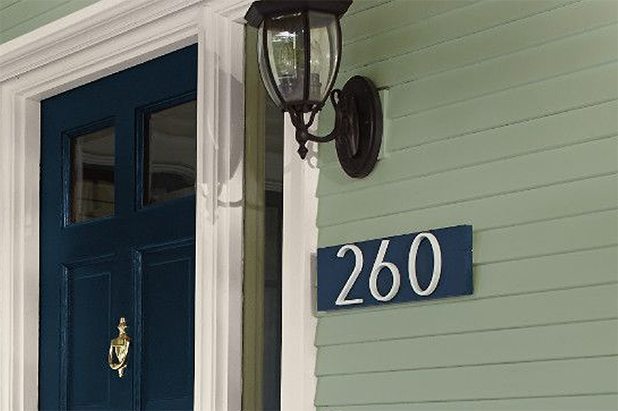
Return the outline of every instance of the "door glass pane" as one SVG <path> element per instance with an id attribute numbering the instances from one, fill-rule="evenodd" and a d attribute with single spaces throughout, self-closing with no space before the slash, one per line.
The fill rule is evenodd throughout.
<path id="1" fill-rule="evenodd" d="M 71 204 L 71 222 L 81 222 L 97 218 L 110 216 L 114 215 L 114 166 L 115 160 L 114 127 L 109 127 L 87 134 L 71 138 L 71 188 L 70 192 Z"/>
<path id="2" fill-rule="evenodd" d="M 144 204 L 153 204 L 168 200 L 180 198 L 195 194 L 196 164 L 196 146 L 197 124 L 196 100 L 147 114 L 145 121 L 146 126 L 144 144 Z"/>

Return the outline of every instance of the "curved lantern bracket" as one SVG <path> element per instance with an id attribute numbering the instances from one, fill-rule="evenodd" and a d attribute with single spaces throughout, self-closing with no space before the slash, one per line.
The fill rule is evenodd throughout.
<path id="1" fill-rule="evenodd" d="M 306 122 L 303 112 L 290 109 L 291 120 L 296 129 L 296 139 L 299 144 L 298 152 L 301 158 L 305 158 L 308 152 L 305 144 L 309 141 L 321 143 L 335 140 L 338 158 L 344 170 L 351 178 L 363 178 L 371 172 L 377 162 L 382 139 L 383 126 L 382 119 L 382 108 L 376 87 L 369 79 L 359 76 L 354 76 L 346 83 L 342 90 L 336 89 L 331 92 L 330 98 L 335 110 L 335 123 L 333 131 L 325 136 L 317 136 L 310 133 L 309 129 L 321 107 L 314 109 Z"/>

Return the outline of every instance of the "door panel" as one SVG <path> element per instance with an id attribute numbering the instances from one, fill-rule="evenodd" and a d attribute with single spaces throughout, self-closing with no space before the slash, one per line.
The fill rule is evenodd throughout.
<path id="1" fill-rule="evenodd" d="M 137 272 L 141 297 L 141 320 L 142 338 L 150 343 L 144 344 L 141 357 L 143 373 L 141 384 L 141 409 L 154 410 L 185 409 L 191 405 L 193 365 L 193 351 L 184 348 L 192 345 L 194 333 L 193 325 L 194 303 L 194 242 L 177 242 L 143 250 L 137 253 Z"/>
<path id="2" fill-rule="evenodd" d="M 110 407 L 110 380 L 112 376 L 100 363 L 105 359 L 90 355 L 91 351 L 106 352 L 110 339 L 110 331 L 108 325 L 111 321 L 112 291 L 112 257 L 106 257 L 63 267 L 63 278 L 62 291 L 63 311 L 61 326 L 65 348 L 62 353 L 63 373 L 61 380 L 68 382 L 61 389 L 62 402 L 70 409 L 106 409 Z"/>
<path id="3" fill-rule="evenodd" d="M 41 409 L 95 409 L 99 410 L 158 409 L 178 410 L 193 409 L 193 347 L 195 201 L 191 163 L 195 165 L 195 110 L 186 110 L 195 100 L 197 77 L 197 48 L 191 46 L 43 101 L 41 112 L 41 269 L 40 284 L 39 405 Z M 163 119 L 157 117 L 157 145 L 164 148 L 157 153 L 155 170 L 159 173 L 156 188 L 162 194 L 154 205 L 143 204 L 144 137 L 148 135 L 145 118 L 152 108 L 169 109 Z M 120 317 L 126 318 L 130 343 L 127 367 L 123 377 L 109 367 L 107 357 L 111 339 L 118 337 Z M 180 185 L 173 175 L 184 175 Z M 185 104 L 179 111 L 173 108 Z"/>

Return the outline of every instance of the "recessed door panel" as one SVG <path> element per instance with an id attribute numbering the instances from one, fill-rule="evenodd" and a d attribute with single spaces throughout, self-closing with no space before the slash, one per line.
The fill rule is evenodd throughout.
<path id="1" fill-rule="evenodd" d="M 141 366 L 144 371 L 141 383 L 141 408 L 145 410 L 157 410 L 186 409 L 191 403 L 193 376 L 193 329 L 194 307 L 193 294 L 194 284 L 194 243 L 184 241 L 149 248 L 140 252 L 137 261 L 141 295 L 141 329 L 142 345 Z"/>
<path id="2" fill-rule="evenodd" d="M 61 327 L 63 329 L 62 358 L 63 366 L 61 395 L 68 409 L 110 409 L 110 380 L 112 376 L 105 367 L 100 366 L 103 359 L 100 354 L 106 352 L 110 339 L 110 331 L 108 325 L 111 320 L 113 261 L 111 257 L 63 266 L 63 281 L 62 292 L 64 303 Z"/>

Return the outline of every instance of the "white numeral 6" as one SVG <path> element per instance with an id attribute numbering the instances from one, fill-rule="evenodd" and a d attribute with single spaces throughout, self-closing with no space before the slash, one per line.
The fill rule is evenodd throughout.
<path id="1" fill-rule="evenodd" d="M 396 265 L 390 262 L 383 262 L 389 244 L 389 240 L 383 240 L 381 244 L 375 261 L 369 278 L 369 286 L 372 296 L 377 300 L 383 302 L 389 301 L 396 296 L 399 291 L 400 287 L 401 276 L 399 270 Z M 377 285 L 377 279 L 379 274 L 384 267 L 390 270 L 392 277 L 392 285 L 390 291 L 384 296 L 380 294 Z"/>

